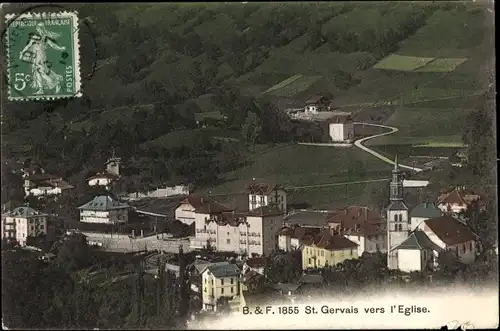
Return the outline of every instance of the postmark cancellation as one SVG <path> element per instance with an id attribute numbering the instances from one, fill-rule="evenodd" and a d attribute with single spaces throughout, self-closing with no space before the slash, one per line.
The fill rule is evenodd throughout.
<path id="1" fill-rule="evenodd" d="M 27 101 L 32 100 L 49 100 L 78 97 L 82 96 L 81 89 L 80 62 L 78 28 L 78 21 L 77 12 L 25 13 L 19 15 L 11 14 L 6 16 L 6 31 L 8 88 L 9 100 Z"/>

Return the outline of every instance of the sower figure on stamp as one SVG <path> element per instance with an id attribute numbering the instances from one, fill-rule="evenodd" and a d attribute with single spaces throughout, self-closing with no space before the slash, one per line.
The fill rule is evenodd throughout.
<path id="1" fill-rule="evenodd" d="M 38 90 L 34 94 L 40 95 L 44 94 L 45 90 L 51 90 L 55 89 L 55 93 L 59 93 L 63 79 L 63 77 L 51 70 L 51 63 L 47 59 L 46 50 L 48 46 L 59 51 L 64 51 L 66 47 L 57 45 L 55 40 L 60 36 L 58 33 L 52 32 L 46 29 L 43 23 L 38 23 L 36 27 L 37 34 L 32 34 L 27 46 L 21 51 L 20 56 L 21 60 L 32 64 L 32 82 L 31 87 Z"/>

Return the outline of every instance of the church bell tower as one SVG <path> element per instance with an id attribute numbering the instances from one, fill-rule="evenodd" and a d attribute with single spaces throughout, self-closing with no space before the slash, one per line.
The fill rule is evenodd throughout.
<path id="1" fill-rule="evenodd" d="M 410 228 L 408 208 L 404 202 L 403 181 L 402 173 L 399 167 L 397 154 L 396 155 L 392 172 L 392 179 L 390 185 L 390 202 L 387 211 L 387 247 L 388 269 L 398 269 L 398 262 L 397 251 L 391 251 L 409 237 Z"/>

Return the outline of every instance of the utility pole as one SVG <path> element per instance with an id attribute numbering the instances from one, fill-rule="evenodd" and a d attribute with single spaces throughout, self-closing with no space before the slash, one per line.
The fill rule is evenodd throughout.
<path id="1" fill-rule="evenodd" d="M 141 258 L 137 267 L 137 284 L 136 288 L 137 316 L 137 325 L 138 327 L 142 326 L 143 322 L 143 312 L 144 290 L 144 267 L 143 263 L 144 263 L 143 259 Z"/>

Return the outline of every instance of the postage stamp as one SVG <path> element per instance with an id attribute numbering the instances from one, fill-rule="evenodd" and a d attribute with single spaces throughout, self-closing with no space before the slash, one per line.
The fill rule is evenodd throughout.
<path id="1" fill-rule="evenodd" d="M 76 12 L 45 13 L 24 13 L 20 15 L 6 15 L 6 22 L 7 26 L 6 31 L 8 87 L 9 100 L 27 101 L 32 100 L 49 100 L 78 97 L 82 96 L 81 89 L 78 18 Z"/>

